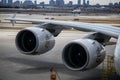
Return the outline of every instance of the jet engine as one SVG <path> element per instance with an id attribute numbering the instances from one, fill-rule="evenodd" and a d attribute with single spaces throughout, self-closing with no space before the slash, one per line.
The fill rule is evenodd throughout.
<path id="1" fill-rule="evenodd" d="M 54 37 L 50 32 L 45 29 L 40 28 L 36 27 L 28 27 L 30 28 L 25 28 L 27 29 L 22 30 L 17 34 L 16 39 L 16 45 L 19 51 L 24 54 L 31 55 L 35 55 L 44 53 L 50 50 L 54 47 L 55 42 L 55 38 Z"/>
<path id="2" fill-rule="evenodd" d="M 62 56 L 63 62 L 65 65 L 66 66 L 70 69 L 73 70 L 78 70 L 83 71 L 91 69 L 96 67 L 104 60 L 105 56 L 105 50 L 103 46 L 101 44 L 94 40 L 90 39 L 77 39 L 79 40 L 75 40 L 66 45 L 63 50 Z"/>

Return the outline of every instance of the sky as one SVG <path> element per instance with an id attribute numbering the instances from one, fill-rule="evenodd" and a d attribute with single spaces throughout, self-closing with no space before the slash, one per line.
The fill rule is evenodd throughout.
<path id="1" fill-rule="evenodd" d="M 91 5 L 99 3 L 100 4 L 104 5 L 105 4 L 109 4 L 110 2 L 115 3 L 116 2 L 120 2 L 120 0 L 89 0 Z M 49 0 L 37 0 L 37 3 L 43 2 L 44 1 L 47 5 L 49 2 Z M 64 0 L 66 4 L 67 3 L 70 1 L 73 1 L 74 4 L 78 3 L 77 2 L 77 0 Z M 26 1 L 24 0 L 19 0 L 22 1 Z M 33 2 L 35 1 L 33 0 L 32 0 Z M 12 0 L 15 1 L 17 0 Z M 80 0 L 82 1 L 84 0 Z"/>

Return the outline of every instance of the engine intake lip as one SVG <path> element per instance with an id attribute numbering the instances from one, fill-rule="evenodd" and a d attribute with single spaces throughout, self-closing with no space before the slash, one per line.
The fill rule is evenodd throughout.
<path id="1" fill-rule="evenodd" d="M 37 37 L 36 37 L 34 32 L 30 30 L 26 29 L 25 29 L 21 31 L 17 34 L 17 35 L 15 40 L 17 48 L 20 52 L 25 54 L 30 55 L 30 54 L 33 55 L 32 53 L 36 54 L 35 53 L 35 52 L 38 46 L 37 38 L 38 39 Z M 22 39 L 23 39 L 23 40 L 22 41 Z"/>
<path id="2" fill-rule="evenodd" d="M 62 58 L 63 62 L 65 65 L 66 66 L 70 69 L 73 70 L 78 70 L 83 71 L 81 70 L 86 70 L 87 64 L 88 66 L 89 56 L 88 51 L 86 47 L 81 43 L 76 42 L 72 42 L 68 44 L 68 46 L 67 44 L 63 50 Z M 68 51 L 70 50 L 70 46 L 74 46 L 72 47 L 77 46 L 78 46 L 78 48 L 82 48 L 84 53 L 86 53 L 82 55 L 84 56 L 86 57 L 84 60 L 84 61 L 81 66 L 76 67 L 74 66 L 73 65 L 73 64 L 69 62 L 71 62 L 70 57 L 68 61 L 68 57 L 71 55 L 71 52 L 69 56 L 68 52 L 69 53 Z M 81 55 L 81 54 L 78 53 L 77 55 Z M 77 50 L 77 47 L 75 47 L 76 48 Z M 66 57 L 67 55 L 67 59 Z M 72 49 L 72 48 L 71 47 L 71 49 Z M 82 59 L 81 58 L 81 60 L 82 60 Z"/>

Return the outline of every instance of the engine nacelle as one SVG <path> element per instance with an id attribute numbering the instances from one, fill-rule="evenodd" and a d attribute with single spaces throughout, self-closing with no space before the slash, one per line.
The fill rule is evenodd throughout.
<path id="1" fill-rule="evenodd" d="M 18 49 L 21 53 L 29 55 L 33 55 L 42 54 L 50 50 L 54 47 L 55 42 L 55 38 L 54 37 L 50 32 L 45 29 L 40 28 L 36 27 L 30 27 L 25 29 L 23 30 L 22 30 L 17 34 L 16 39 L 16 45 Z"/>
<path id="2" fill-rule="evenodd" d="M 91 69 L 96 67 L 104 60 L 105 56 L 105 50 L 103 46 L 101 44 L 94 40 L 88 39 L 78 39 L 80 40 L 76 40 L 72 42 L 65 46 L 65 48 L 63 50 L 62 56 L 63 62 L 69 69 L 74 70 L 80 70 L 82 71 Z"/>

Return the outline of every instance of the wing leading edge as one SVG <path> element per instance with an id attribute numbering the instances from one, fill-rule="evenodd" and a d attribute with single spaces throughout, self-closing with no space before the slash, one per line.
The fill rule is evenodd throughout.
<path id="1" fill-rule="evenodd" d="M 61 27 L 65 26 L 76 29 L 82 31 L 87 31 L 85 30 L 90 31 L 101 33 L 115 38 L 119 38 L 118 37 L 120 33 L 120 28 L 111 26 L 110 25 L 102 24 L 88 23 L 80 22 L 66 21 L 52 20 L 45 20 L 39 19 L 41 20 L 35 19 L 30 19 L 16 18 L 8 18 L 4 20 L 18 21 L 34 22 L 40 23 L 40 22 L 56 25 L 60 25 L 58 26 L 59 28 L 61 24 Z"/>

